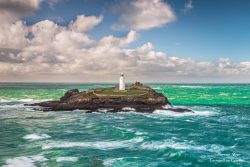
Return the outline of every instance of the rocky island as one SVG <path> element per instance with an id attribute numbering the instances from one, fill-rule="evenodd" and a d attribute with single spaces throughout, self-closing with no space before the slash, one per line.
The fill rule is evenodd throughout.
<path id="1" fill-rule="evenodd" d="M 171 105 L 167 98 L 162 94 L 157 92 L 148 86 L 144 85 L 139 82 L 126 86 L 126 90 L 119 90 L 119 87 L 101 88 L 90 89 L 86 91 L 81 92 L 77 89 L 70 90 L 65 93 L 63 97 L 62 97 L 57 101 L 49 101 L 38 103 L 32 104 L 41 107 L 43 111 L 60 111 L 87 110 L 87 112 L 104 112 L 102 111 L 109 112 L 129 111 L 146 112 L 152 112 L 157 109 L 164 109 L 164 106 L 168 105 L 171 106 Z M 167 109 L 176 112 L 189 112 L 192 110 L 187 109 L 177 108 L 169 108 Z"/>

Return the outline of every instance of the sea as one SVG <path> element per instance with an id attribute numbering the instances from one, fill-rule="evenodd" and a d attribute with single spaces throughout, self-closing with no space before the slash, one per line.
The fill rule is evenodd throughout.
<path id="1" fill-rule="evenodd" d="M 117 113 L 107 113 L 105 109 L 98 113 L 88 113 L 84 110 L 51 112 L 42 112 L 33 107 L 23 105 L 42 101 L 59 99 L 67 90 L 76 88 L 82 91 L 90 88 L 114 86 L 116 84 L 84 83 L 0 83 L 0 166 L 7 167 L 105 167 L 183 167 L 250 167 L 250 84 L 167 84 L 147 83 L 156 91 L 164 94 L 175 107 L 182 107 L 192 109 L 195 113 L 178 113 L 172 112 L 167 109 L 161 110 L 156 110 L 152 113 L 139 113 L 128 107 L 124 111 Z"/>

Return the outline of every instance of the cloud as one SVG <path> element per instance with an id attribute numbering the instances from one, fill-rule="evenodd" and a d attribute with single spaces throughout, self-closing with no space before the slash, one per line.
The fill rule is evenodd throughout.
<path id="1" fill-rule="evenodd" d="M 185 14 L 192 10 L 194 7 L 193 8 L 193 4 L 192 0 L 189 0 L 185 3 L 183 11 Z"/>
<path id="2" fill-rule="evenodd" d="M 119 11 L 120 15 L 120 22 L 117 24 L 113 25 L 114 30 L 115 29 L 128 29 L 141 30 L 145 30 L 153 28 L 160 27 L 176 20 L 176 16 L 172 8 L 166 3 L 161 0 L 134 0 L 136 1 L 131 1 L 127 3 L 123 3 L 119 6 L 116 6 L 117 11 Z"/>
<path id="3" fill-rule="evenodd" d="M 70 81 L 113 81 L 117 78 L 116 74 L 123 72 L 132 80 L 155 81 L 167 81 L 176 79 L 179 80 L 185 78 L 220 77 L 224 78 L 226 77 L 249 76 L 250 72 L 250 62 L 233 63 L 229 59 L 223 58 L 219 59 L 218 62 L 198 61 L 191 59 L 186 59 L 174 56 L 168 56 L 165 52 L 156 51 L 154 45 L 149 42 L 142 45 L 136 48 L 128 48 L 129 45 L 137 39 L 139 35 L 136 31 L 129 31 L 128 34 L 122 37 L 117 37 L 112 35 L 106 36 L 98 40 L 94 40 L 86 33 L 98 25 L 91 22 L 91 29 L 87 26 L 72 28 L 72 26 L 78 24 L 78 18 L 83 18 L 87 20 L 98 20 L 99 17 L 91 16 L 78 16 L 76 20 L 71 22 L 68 26 L 60 26 L 49 20 L 44 20 L 29 26 L 20 21 L 11 24 L 9 28 L 7 25 L 3 31 L 5 35 L 2 39 L 7 39 L 0 45 L 0 78 L 14 79 L 33 81 L 29 78 L 40 81 L 65 81 L 65 77 L 73 79 Z M 28 34 L 32 34 L 32 38 L 27 38 Z M 14 38 L 16 40 L 8 40 Z M 59 79 L 55 79 L 56 75 Z"/>
<path id="4" fill-rule="evenodd" d="M 78 15 L 75 21 L 71 21 L 70 26 L 69 24 L 70 29 L 72 29 L 74 31 L 81 32 L 85 32 L 89 31 L 98 24 L 102 21 L 103 17 L 101 15 L 100 17 L 90 16 L 80 15 L 79 17 Z"/>
<path id="5" fill-rule="evenodd" d="M 0 37 L 0 48 L 8 48 L 19 49 L 24 47 L 28 45 L 28 39 L 24 37 L 28 34 L 28 28 L 22 21 L 18 21 L 12 24 L 1 24 L 0 26 L 1 30 Z"/>
<path id="6" fill-rule="evenodd" d="M 198 61 L 191 59 L 181 58 L 177 56 L 170 56 L 162 51 L 157 51 L 152 43 L 148 42 L 136 48 L 129 48 L 130 44 L 137 40 L 139 34 L 134 30 L 130 30 L 126 35 L 118 37 L 113 35 L 107 35 L 98 40 L 92 39 L 88 32 L 102 22 L 103 16 L 91 16 L 79 15 L 66 26 L 61 26 L 50 20 L 43 20 L 31 25 L 26 24 L 19 19 L 27 13 L 20 12 L 14 14 L 17 20 L 10 22 L 8 21 L 1 24 L 0 43 L 0 77 L 1 81 L 66 81 L 83 81 L 113 81 L 117 78 L 116 74 L 123 72 L 129 77 L 131 81 L 137 80 L 148 81 L 179 81 L 185 78 L 200 78 L 204 77 L 223 78 L 241 77 L 244 79 L 250 75 L 250 62 L 246 61 L 237 63 L 225 58 L 221 58 L 217 62 L 203 61 Z M 30 7 L 32 12 L 39 7 L 40 1 L 14 1 Z M 155 6 L 162 5 L 167 5 L 160 1 L 148 1 L 144 3 L 156 3 Z M 13 7 L 4 9 L 0 9 L 0 11 L 5 10 L 10 14 Z M 133 3 L 142 3 L 145 1 L 133 1 Z M 146 26 L 137 26 L 141 28 Z"/>
<path id="7" fill-rule="evenodd" d="M 43 0 L 1 0 L 0 3 L 0 20 L 1 24 L 6 23 L 11 23 L 25 16 L 28 16 L 32 14 L 39 6 L 42 1 Z"/>
<path id="8" fill-rule="evenodd" d="M 119 47 L 125 46 L 132 42 L 136 40 L 138 36 L 138 33 L 135 31 L 131 30 L 131 32 L 130 30 L 126 37 L 116 37 L 112 35 L 107 36 L 103 38 L 99 41 L 98 42 L 99 47 L 100 45 L 105 46 L 105 45 L 108 46 L 108 45 L 115 46 L 121 46 Z"/>

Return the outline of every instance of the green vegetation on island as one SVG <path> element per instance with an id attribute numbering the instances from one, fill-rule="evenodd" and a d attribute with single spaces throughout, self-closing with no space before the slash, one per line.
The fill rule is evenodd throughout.
<path id="1" fill-rule="evenodd" d="M 131 90 L 119 91 L 115 89 L 101 89 L 103 90 L 98 90 L 94 91 L 94 94 L 98 96 L 142 96 L 147 94 L 149 92 L 146 90 Z"/>

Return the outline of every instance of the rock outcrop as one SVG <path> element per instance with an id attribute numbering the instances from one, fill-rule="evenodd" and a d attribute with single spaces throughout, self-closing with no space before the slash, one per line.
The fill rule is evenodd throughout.
<path id="1" fill-rule="evenodd" d="M 63 97 L 62 97 L 57 101 L 49 101 L 38 103 L 32 104 L 35 105 L 41 106 L 43 111 L 57 111 L 80 110 L 86 110 L 89 112 L 94 112 L 103 111 L 102 109 L 106 109 L 105 111 L 114 112 L 124 111 L 124 108 L 129 108 L 134 110 L 138 112 L 152 112 L 157 109 L 163 109 L 163 106 L 170 105 L 170 103 L 167 98 L 162 94 L 155 91 L 153 89 L 138 82 L 126 87 L 126 91 L 120 91 L 116 88 L 118 87 L 89 89 L 89 90 L 81 92 L 77 89 L 70 90 L 65 93 Z M 181 110 L 175 109 L 174 112 L 184 112 L 188 110 Z"/>

